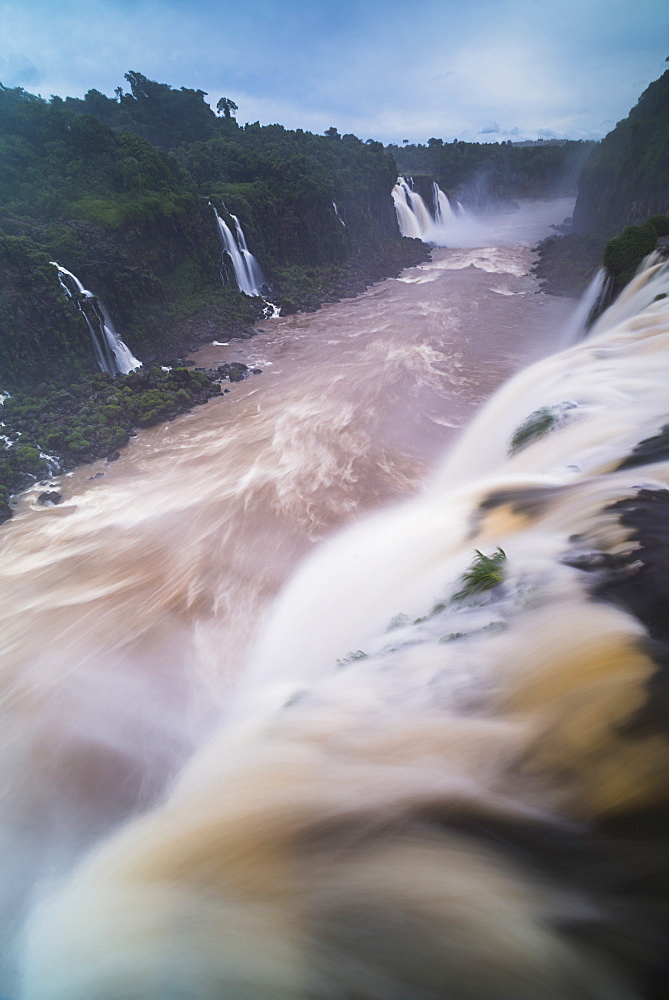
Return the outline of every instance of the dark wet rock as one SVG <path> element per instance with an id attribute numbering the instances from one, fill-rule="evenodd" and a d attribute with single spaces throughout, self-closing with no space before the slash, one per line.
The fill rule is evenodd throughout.
<path id="1" fill-rule="evenodd" d="M 619 464 L 618 471 L 669 459 L 669 425 L 664 425 L 659 433 L 638 443 L 628 457 Z"/>
<path id="2" fill-rule="evenodd" d="M 60 504 L 63 500 L 62 495 L 56 491 L 45 491 L 38 496 L 37 501 L 38 504 L 52 506 Z"/>
<path id="3" fill-rule="evenodd" d="M 250 374 L 250 370 L 248 366 L 241 362 L 233 362 L 220 365 L 215 371 L 215 377 L 219 379 L 228 379 L 232 382 L 239 382 L 244 380 Z"/>
<path id="4" fill-rule="evenodd" d="M 107 462 L 113 462 L 119 459 L 120 457 L 120 453 L 118 450 L 109 454 L 106 459 Z"/>
<path id="5" fill-rule="evenodd" d="M 630 563 L 629 553 L 614 554 L 597 551 L 588 551 L 565 555 L 560 561 L 564 564 L 588 572 L 592 572 L 605 569 L 611 570 L 624 571 L 624 575 L 635 572 L 638 567 Z"/>
<path id="6" fill-rule="evenodd" d="M 562 230 L 563 235 L 550 236 L 541 242 L 537 248 L 539 258 L 531 270 L 542 283 L 544 291 L 552 295 L 565 296 L 580 296 L 601 264 L 605 240 L 600 236 Z"/>
<path id="7" fill-rule="evenodd" d="M 669 490 L 641 488 L 631 497 L 619 501 L 608 508 L 630 532 L 631 549 L 626 556 L 626 565 L 606 575 L 596 588 L 595 595 L 598 599 L 610 601 L 635 616 L 645 627 L 649 636 L 648 651 L 658 668 L 647 683 L 647 699 L 628 726 L 630 732 L 654 730 L 665 733 L 669 716 L 669 598 Z"/>
<path id="8" fill-rule="evenodd" d="M 251 373 L 255 375 L 264 373 L 263 372 L 262 369 L 258 368 L 254 368 Z"/>
<path id="9" fill-rule="evenodd" d="M 87 480 L 91 481 L 99 479 L 103 477 L 104 477 L 104 472 L 99 472 L 94 475 L 87 478 L 89 479 Z"/>

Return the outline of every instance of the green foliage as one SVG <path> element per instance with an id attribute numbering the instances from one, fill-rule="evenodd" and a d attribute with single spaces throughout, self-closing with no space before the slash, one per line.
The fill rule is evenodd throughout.
<path id="1" fill-rule="evenodd" d="M 621 234 L 615 237 L 607 243 L 604 249 L 603 262 L 608 272 L 614 279 L 616 292 L 621 290 L 634 276 L 643 259 L 655 249 L 657 241 L 657 233 L 654 227 L 649 221 L 642 225 L 626 227 Z"/>
<path id="2" fill-rule="evenodd" d="M 169 217 L 185 207 L 191 195 L 189 181 L 172 160 L 141 136 L 130 132 L 117 132 L 92 114 L 74 114 L 67 103 L 55 98 L 50 104 L 18 88 L 11 90 L 0 85 L 0 207 L 10 214 L 35 218 L 56 218 L 63 215 L 112 226 L 165 215 Z"/>
<path id="3" fill-rule="evenodd" d="M 620 230 L 627 224 L 637 224 L 651 214 L 651 224 L 656 212 L 665 212 L 669 201 L 669 70 L 650 85 L 630 113 L 595 147 L 583 168 L 579 183 L 579 193 L 574 212 L 574 222 L 578 229 L 610 235 Z"/>
<path id="4" fill-rule="evenodd" d="M 60 365 L 72 374 L 91 368 L 88 358 L 92 357 L 87 326 L 82 316 L 67 301 L 58 282 L 57 271 L 44 247 L 28 237 L 6 236 L 0 232 L 0 370 L 3 380 L 2 389 L 14 388 L 19 370 L 30 378 L 34 365 Z"/>
<path id="5" fill-rule="evenodd" d="M 656 214 L 651 216 L 646 220 L 646 224 L 652 226 L 658 238 L 669 235 L 669 216 L 665 214 Z"/>
<path id="6" fill-rule="evenodd" d="M 504 569 L 507 558 L 504 552 L 499 546 L 492 556 L 486 556 L 477 549 L 475 558 L 468 570 L 462 576 L 462 588 L 454 594 L 452 600 L 459 601 L 475 594 L 482 593 L 499 585 L 504 580 Z"/>
<path id="7" fill-rule="evenodd" d="M 131 93 L 118 88 L 113 99 L 91 89 L 84 99 L 40 99 L 19 88 L 0 87 L 0 239 L 4 240 L 5 261 L 0 246 L 0 365 L 6 385 L 34 381 L 44 363 L 50 371 L 90 371 L 94 365 L 83 318 L 65 301 L 48 260 L 59 260 L 104 302 L 124 340 L 139 357 L 174 349 L 179 342 L 199 339 L 203 330 L 216 329 L 215 336 L 246 331 L 259 317 L 262 304 L 221 283 L 221 252 L 209 200 L 241 217 L 250 250 L 258 257 L 285 312 L 315 308 L 322 302 L 360 291 L 368 283 L 411 263 L 418 250 L 400 239 L 389 193 L 397 171 L 392 158 L 378 142 L 364 142 L 351 135 L 323 136 L 256 123 L 240 128 L 232 116 L 237 106 L 229 97 L 219 101 L 220 118 L 206 105 L 204 91 L 171 88 L 133 71 L 126 75 Z M 346 226 L 335 215 L 331 201 L 336 200 Z M 11 240 L 30 239 L 30 249 Z"/>
<path id="8" fill-rule="evenodd" d="M 594 146 L 593 142 L 569 141 L 561 145 L 548 144 L 526 147 L 513 146 L 511 142 L 493 143 L 474 143 L 455 140 L 449 143 L 433 138 L 425 144 L 389 145 L 388 150 L 393 153 L 400 174 L 435 176 L 443 190 L 450 192 L 468 204 L 480 207 L 502 200 L 530 197 L 555 196 L 575 192 L 580 168 Z"/>
<path id="9" fill-rule="evenodd" d="M 25 487 L 33 477 L 44 477 L 49 471 L 40 450 L 56 456 L 58 466 L 65 470 L 81 462 L 105 456 L 125 445 L 137 427 L 145 427 L 173 417 L 220 393 L 220 385 L 211 383 L 204 373 L 177 368 L 167 372 L 157 365 L 115 377 L 100 373 L 83 377 L 65 390 L 54 385 L 39 384 L 31 394 L 18 393 L 5 401 L 2 411 L 5 434 L 10 437 L 21 435 L 15 443 L 0 453 L 0 489 L 8 495 Z"/>
<path id="10" fill-rule="evenodd" d="M 509 453 L 513 454 L 549 433 L 556 426 L 557 416 L 550 407 L 542 407 L 530 414 L 515 431 L 510 441 Z"/>
<path id="11" fill-rule="evenodd" d="M 14 453 L 17 462 L 23 470 L 31 474 L 38 475 L 44 471 L 46 467 L 41 457 L 39 449 L 29 446 L 21 444 L 14 445 Z"/>
<path id="12" fill-rule="evenodd" d="M 566 401 L 555 405 L 542 407 L 531 413 L 516 430 L 512 436 L 509 447 L 509 454 L 512 455 L 564 424 L 570 413 L 576 409 L 576 403 Z"/>

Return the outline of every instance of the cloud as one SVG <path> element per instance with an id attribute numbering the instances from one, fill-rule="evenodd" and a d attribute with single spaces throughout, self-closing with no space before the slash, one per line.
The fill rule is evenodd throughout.
<path id="1" fill-rule="evenodd" d="M 0 56 L 0 78 L 5 86 L 12 87 L 22 86 L 26 88 L 32 88 L 38 86 L 43 78 L 43 74 L 26 55 L 19 52 L 8 51 L 4 56 Z"/>
<path id="2" fill-rule="evenodd" d="M 504 0 L 415 0 L 409 6 L 375 0 L 247 0 L 243 6 L 234 0 L 59 0 L 56 18 L 52 0 L 0 0 L 4 39 L 0 46 L 0 80 L 49 94 L 81 96 L 92 87 L 111 95 L 129 69 L 139 70 L 151 79 L 206 90 L 213 105 L 223 95 L 239 104 L 239 121 L 277 122 L 321 132 L 333 124 L 341 131 L 388 140 L 518 135 L 535 137 L 541 129 L 559 135 L 602 135 L 604 121 L 614 122 L 625 116 L 647 83 L 665 69 L 665 38 L 669 29 L 669 4 L 664 0 L 637 0 L 631 10 L 628 0 Z"/>

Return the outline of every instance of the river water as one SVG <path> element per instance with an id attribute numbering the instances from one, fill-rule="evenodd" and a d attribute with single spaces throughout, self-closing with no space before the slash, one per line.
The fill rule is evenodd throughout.
<path id="1" fill-rule="evenodd" d="M 570 212 L 570 201 L 524 204 L 520 211 L 485 220 L 457 233 L 458 248 L 434 248 L 431 261 L 375 286 L 357 298 L 325 306 L 317 312 L 266 321 L 254 340 L 201 348 L 195 360 L 204 365 L 240 360 L 262 370 L 221 398 L 172 423 L 141 432 L 114 464 L 96 463 L 58 481 L 66 502 L 45 510 L 28 498 L 1 533 L 3 754 L 0 768 L 5 804 L 1 831 L 5 920 L 17 927 L 34 890 L 67 869 L 83 849 L 130 814 L 144 810 L 227 710 L 229 691 L 237 685 L 270 603 L 305 554 L 337 528 L 362 520 L 367 512 L 419 494 L 477 409 L 512 372 L 567 345 L 565 330 L 575 302 L 544 295 L 529 272 L 535 243 Z M 483 461 L 481 453 L 461 456 L 460 476 Z M 310 633 L 308 600 L 294 627 Z"/>

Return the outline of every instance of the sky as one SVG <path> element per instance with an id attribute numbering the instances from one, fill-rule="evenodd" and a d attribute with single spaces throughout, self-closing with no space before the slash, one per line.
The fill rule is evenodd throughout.
<path id="1" fill-rule="evenodd" d="M 483 141 L 549 137 L 600 138 L 627 114 L 647 85 L 663 73 L 669 53 L 669 0 L 316 0 L 0 0 L 0 82 L 44 96 L 81 96 L 93 88 L 111 96 L 118 85 L 128 89 L 123 74 L 132 69 L 160 82 L 204 90 L 213 107 L 222 95 L 236 101 L 238 123 L 261 121 L 320 133 L 330 127 L 385 142 L 424 141 L 431 137 Z"/>

